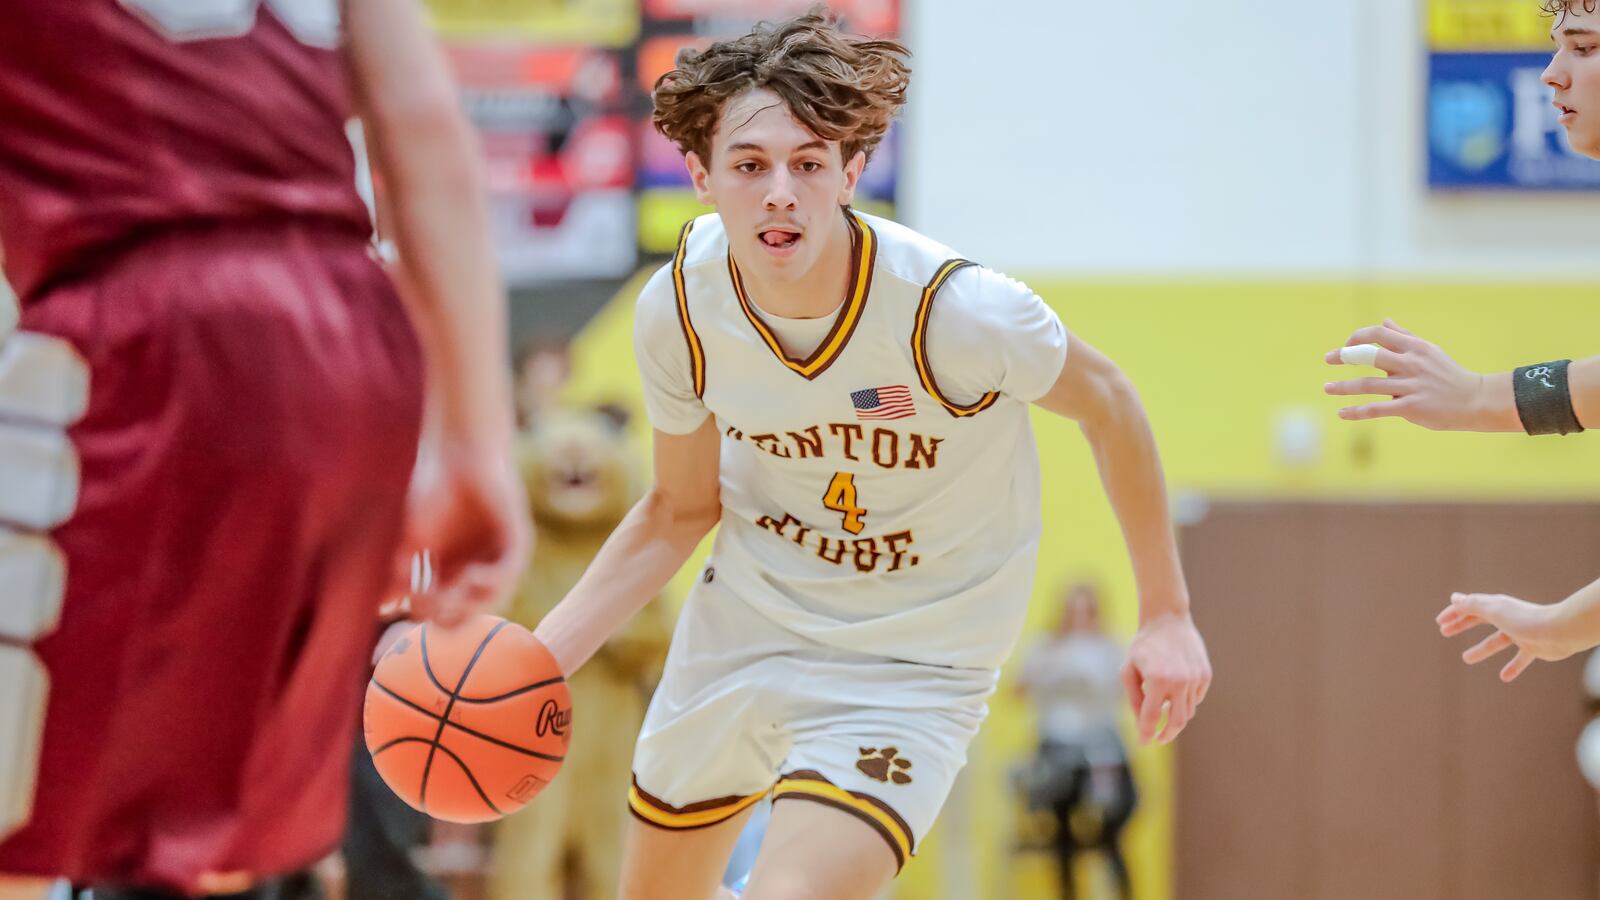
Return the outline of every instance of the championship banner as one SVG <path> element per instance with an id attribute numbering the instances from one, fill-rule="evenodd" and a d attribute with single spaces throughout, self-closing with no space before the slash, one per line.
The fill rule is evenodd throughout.
<path id="1" fill-rule="evenodd" d="M 1563 190 L 1600 188 L 1600 163 L 1572 151 L 1553 104 L 1553 92 L 1541 79 L 1555 48 L 1549 32 L 1555 22 L 1532 0 L 1428 0 L 1426 29 L 1429 51 L 1426 120 L 1429 187 L 1442 190 Z"/>

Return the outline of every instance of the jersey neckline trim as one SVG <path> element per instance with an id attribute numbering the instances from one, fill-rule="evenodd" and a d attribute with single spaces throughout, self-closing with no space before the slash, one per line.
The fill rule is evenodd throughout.
<path id="1" fill-rule="evenodd" d="M 788 356 L 774 334 L 761 318 L 749 298 L 738 267 L 730 250 L 728 257 L 730 279 L 744 315 L 777 359 L 786 367 L 809 380 L 814 379 L 828 369 L 843 352 L 860 321 L 871 287 L 876 262 L 877 238 L 871 227 L 852 210 L 846 210 L 846 220 L 852 232 L 852 263 L 847 296 L 830 330 L 810 357 L 800 361 Z"/>

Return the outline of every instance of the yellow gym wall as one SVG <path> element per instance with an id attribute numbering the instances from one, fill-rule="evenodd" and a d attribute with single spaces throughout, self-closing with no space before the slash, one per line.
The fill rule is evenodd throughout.
<path id="1" fill-rule="evenodd" d="M 1039 277 L 1029 283 L 1058 310 L 1070 331 L 1115 358 L 1140 388 L 1161 448 L 1170 489 L 1176 494 L 1257 498 L 1600 499 L 1600 437 L 1530 438 L 1517 435 L 1443 435 L 1393 421 L 1345 423 L 1334 415 L 1343 398 L 1326 397 L 1320 386 L 1340 373 L 1375 372 L 1325 366 L 1321 357 L 1357 327 L 1389 315 L 1477 371 L 1505 371 L 1518 364 L 1600 353 L 1600 303 L 1592 285 L 1512 283 L 1474 284 L 1238 281 L 1083 281 Z M 1136 595 L 1115 519 L 1100 491 L 1091 456 L 1073 424 L 1036 411 L 1034 418 L 1044 476 L 1044 539 L 1026 643 L 1054 616 L 1056 591 L 1070 577 L 1093 576 L 1106 585 L 1110 626 L 1130 635 L 1136 623 Z M 979 896 L 989 898 L 1049 897 L 1052 876 L 1046 855 L 1009 856 L 1014 809 L 1005 770 L 1033 749 L 1032 717 L 1011 692 L 1008 672 L 974 752 L 971 777 L 972 821 L 963 826 L 941 821 L 896 885 L 899 900 L 969 900 L 941 890 L 949 882 L 941 839 L 958 832 L 971 836 Z M 644 272 L 594 320 L 576 342 L 572 401 L 620 400 L 633 406 L 642 464 L 648 457 L 648 426 L 643 417 L 631 347 L 631 309 Z M 1172 781 L 1169 750 L 1148 747 L 1135 751 L 1142 806 L 1125 839 L 1139 900 L 1169 900 L 1173 895 Z M 1323 430 L 1321 460 L 1292 468 L 1278 461 L 1274 450 L 1274 422 L 1295 410 Z M 1417 597 L 1417 616 L 1430 618 L 1446 598 Z M 1228 660 L 1216 660 L 1216 690 L 1228 690 Z"/>

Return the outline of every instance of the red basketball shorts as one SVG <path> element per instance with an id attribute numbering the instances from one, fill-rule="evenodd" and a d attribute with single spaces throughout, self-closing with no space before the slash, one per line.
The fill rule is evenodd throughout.
<path id="1" fill-rule="evenodd" d="M 91 276 L 55 288 L 27 303 L 17 332 L 0 341 L 0 593 L 0 722 L 0 758 L 16 768 L 0 781 L 0 871 L 191 892 L 302 867 L 337 845 L 345 819 L 346 776 L 377 609 L 391 570 L 420 423 L 423 363 L 400 300 L 358 236 L 309 224 L 178 228 L 140 242 Z"/>

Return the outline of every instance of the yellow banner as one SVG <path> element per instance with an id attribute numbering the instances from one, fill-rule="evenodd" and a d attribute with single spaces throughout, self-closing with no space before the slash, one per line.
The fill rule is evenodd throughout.
<path id="1" fill-rule="evenodd" d="M 640 21 L 639 0 L 426 0 L 436 29 L 443 36 L 453 38 L 517 38 L 540 44 L 582 44 L 591 46 L 622 47 L 630 45 L 637 36 Z"/>
<path id="2" fill-rule="evenodd" d="M 1427 0 L 1428 49 L 1437 52 L 1540 52 L 1554 49 L 1549 35 L 1553 20 L 1541 11 L 1539 0 Z"/>

